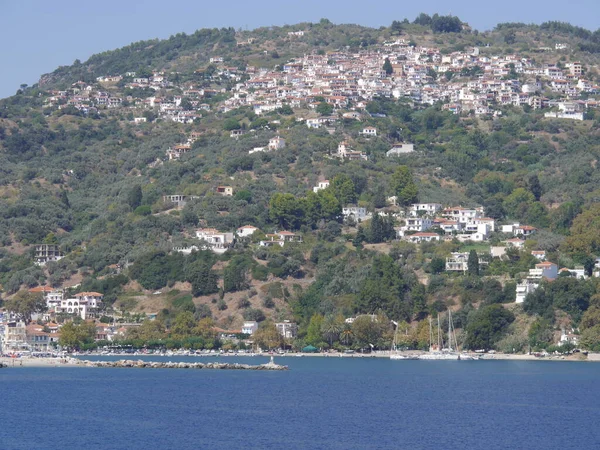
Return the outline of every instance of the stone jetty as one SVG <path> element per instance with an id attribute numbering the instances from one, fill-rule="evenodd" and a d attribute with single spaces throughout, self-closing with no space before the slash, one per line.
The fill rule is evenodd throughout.
<path id="1" fill-rule="evenodd" d="M 91 367 L 126 368 L 154 368 L 163 369 L 167 368 L 172 369 L 208 369 L 231 370 L 248 370 L 277 371 L 288 370 L 288 366 L 280 365 L 276 364 L 272 361 L 268 363 L 259 365 L 254 365 L 235 363 L 221 363 L 215 362 L 203 363 L 199 362 L 195 363 L 181 362 L 163 362 L 136 360 L 100 361 L 82 360 L 78 360 L 77 364 L 82 366 Z"/>

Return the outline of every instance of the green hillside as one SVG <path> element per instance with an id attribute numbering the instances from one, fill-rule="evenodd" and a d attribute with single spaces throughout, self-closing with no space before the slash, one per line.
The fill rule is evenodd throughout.
<path id="1" fill-rule="evenodd" d="M 42 76 L 39 83 L 0 101 L 0 283 L 9 311 L 22 291 L 44 285 L 75 292 L 96 291 L 105 295 L 102 315 L 140 321 L 150 313 L 178 339 L 207 336 L 184 321 L 211 317 L 220 329 L 240 330 L 245 319 L 268 324 L 288 320 L 299 323 L 299 338 L 289 345 L 389 347 L 392 333 L 385 320 L 346 323 L 343 319 L 373 313 L 404 324 L 406 348 L 427 348 L 427 318 L 451 309 L 465 347 L 514 351 L 552 347 L 562 330 L 575 330 L 586 349 L 600 348 L 599 289 L 593 266 L 600 253 L 598 160 L 599 156 L 600 33 L 557 22 L 539 25 L 501 24 L 489 32 L 478 32 L 454 17 L 421 15 L 414 21 L 400 20 L 380 29 L 320 22 L 250 30 L 205 29 L 108 51 Z M 416 203 L 483 209 L 482 216 L 495 224 L 482 240 L 475 222 L 444 232 L 455 216 L 435 217 L 426 231 L 441 238 L 416 244 L 415 229 L 397 230 L 409 226 L 410 206 Z M 539 262 L 531 251 L 540 251 L 563 272 L 553 281 L 543 280 L 524 302 L 515 304 L 516 287 Z M 36 265 L 36 245 L 55 245 L 63 259 Z M 468 271 L 446 271 L 446 259 L 459 252 L 470 254 Z M 166 331 L 144 323 L 146 333 L 129 337 L 144 340 L 163 338 Z M 513 222 L 536 229 L 531 236 L 501 230 Z M 402 144 L 412 144 L 415 150 L 392 157 L 386 153 Z M 366 208 L 367 218 L 347 217 L 346 207 Z M 256 226 L 254 234 L 235 236 L 239 227 Z M 501 258 L 489 254 L 494 247 L 507 247 Z M 506 242 L 514 237 L 527 237 L 518 247 Z M 178 206 L 164 196 L 186 196 Z M 327 179 L 329 187 L 312 190 Z M 581 266 L 586 279 L 574 276 Z"/>

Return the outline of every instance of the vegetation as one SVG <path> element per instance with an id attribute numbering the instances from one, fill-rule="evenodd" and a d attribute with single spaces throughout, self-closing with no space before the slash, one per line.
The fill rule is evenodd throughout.
<path id="1" fill-rule="evenodd" d="M 600 156 L 599 114 L 589 109 L 584 122 L 547 119 L 539 110 L 513 105 L 498 106 L 497 115 L 454 114 L 441 102 L 423 103 L 417 98 L 373 97 L 362 112 L 352 100 L 348 106 L 336 105 L 320 94 L 299 106 L 287 104 L 259 115 L 250 107 L 223 107 L 225 101 L 234 100 L 232 87 L 250 77 L 247 67 L 269 67 L 280 72 L 302 54 L 327 55 L 335 65 L 335 51 L 348 48 L 355 53 L 397 39 L 441 48 L 443 55 L 476 47 L 490 55 L 520 53 L 539 60 L 562 63 L 584 61 L 590 81 L 599 82 L 593 69 L 600 51 L 600 34 L 557 21 L 538 25 L 500 24 L 491 32 L 475 33 L 457 17 L 421 14 L 413 21 L 394 20 L 389 28 L 378 29 L 321 22 L 237 32 L 230 28 L 200 30 L 162 40 L 138 42 L 59 69 L 0 103 L 0 280 L 4 307 L 28 322 L 45 304 L 27 289 L 41 285 L 104 293 L 104 315 L 124 319 L 128 313 L 156 313 L 158 318 L 131 329 L 126 341 L 153 347 L 218 348 L 223 345 L 213 328 L 238 329 L 244 319 L 261 322 L 255 341 L 265 348 L 311 345 L 321 348 L 389 348 L 393 333 L 390 320 L 404 324 L 402 342 L 406 348 L 427 348 L 427 319 L 451 308 L 466 348 L 549 348 L 560 329 L 579 329 L 585 348 L 600 349 L 597 279 L 580 280 L 567 274 L 529 294 L 522 308 L 507 306 L 514 301 L 515 285 L 537 261 L 530 250 L 545 250 L 548 258 L 571 270 L 582 265 L 590 276 L 600 251 L 597 160 Z M 395 213 L 417 201 L 466 206 L 483 205 L 487 216 L 505 224 L 516 221 L 539 228 L 522 249 L 508 249 L 506 257 L 480 261 L 480 251 L 456 240 L 416 245 L 395 239 L 404 219 Z M 129 102 L 122 108 L 99 107 L 86 112 L 49 98 L 88 85 Z M 259 229 L 253 235 L 237 239 L 225 253 L 213 253 L 194 236 L 198 227 L 230 232 L 249 224 Z M 167 120 L 140 101 L 153 97 L 180 101 L 186 111 L 201 114 L 192 124 Z M 94 341 L 91 327 L 72 324 L 61 328 L 61 346 L 83 349 Z M 66 257 L 41 267 L 34 263 L 35 244 L 57 244 Z M 468 253 L 468 269 L 464 275 L 445 272 L 445 258 L 458 251 Z M 479 66 L 456 72 L 430 73 L 431 81 L 464 80 L 484 74 Z M 297 342 L 281 339 L 273 324 L 287 318 L 300 324 Z M 170 80 L 159 90 L 129 86 L 134 77 L 145 79 L 160 71 Z M 344 161 L 331 157 L 343 139 L 369 159 Z M 400 141 L 414 143 L 417 153 L 387 159 L 386 152 Z M 571 45 L 572 53 L 546 55 L 533 50 L 563 40 Z M 167 160 L 166 150 L 192 137 L 189 151 L 176 160 Z M 280 134 L 286 141 L 285 149 L 250 153 Z M 310 129 L 302 119 L 326 116 L 336 120 L 326 128 Z M 366 208 L 372 214 L 364 221 L 342 215 L 350 205 Z M 276 234 L 286 230 L 303 239 L 281 245 Z M 190 198 L 178 208 L 162 199 L 175 193 Z M 394 77 L 392 62 L 386 58 L 381 66 L 382 77 Z M 508 76 L 522 84 L 528 81 L 513 65 Z M 234 196 L 219 196 L 216 186 L 232 186 Z M 512 236 L 495 232 L 489 244 L 496 245 Z M 308 30 L 302 39 L 288 39 L 288 31 Z M 105 83 L 96 78 L 123 74 L 121 81 Z M 377 127 L 377 136 L 365 137 L 361 131 L 368 126 Z M 193 245 L 198 248 L 187 255 L 172 249 Z M 184 94 L 188 86 L 204 93 L 198 98 Z M 329 188 L 312 191 L 321 180 L 330 180 Z M 223 64 L 209 61 L 218 54 Z"/>

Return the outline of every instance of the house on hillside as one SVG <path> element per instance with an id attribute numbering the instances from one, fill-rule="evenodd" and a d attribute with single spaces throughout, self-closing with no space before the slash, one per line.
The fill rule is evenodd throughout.
<path id="1" fill-rule="evenodd" d="M 321 190 L 328 188 L 330 184 L 330 182 L 329 180 L 326 180 L 318 182 L 317 186 L 313 187 L 313 192 L 316 193 L 320 191 Z"/>
<path id="2" fill-rule="evenodd" d="M 271 138 L 269 141 L 268 146 L 269 150 L 277 150 L 284 149 L 286 145 L 286 141 L 282 138 L 278 136 L 277 137 Z"/>
<path id="3" fill-rule="evenodd" d="M 260 230 L 256 227 L 249 225 L 244 225 L 246 226 L 239 227 L 237 230 L 237 235 L 240 237 L 247 237 L 252 236 L 255 232 Z"/>
<path id="4" fill-rule="evenodd" d="M 420 232 L 413 234 L 409 235 L 405 235 L 403 239 L 410 242 L 414 243 L 431 242 L 436 241 L 440 241 L 440 235 L 436 233 L 424 232 Z"/>
<path id="5" fill-rule="evenodd" d="M 208 249 L 216 253 L 223 253 L 230 247 L 234 240 L 234 234 L 227 232 L 221 232 L 213 228 L 196 229 L 196 238 L 204 241 L 206 245 L 201 248 Z"/>
<path id="6" fill-rule="evenodd" d="M 233 196 L 233 187 L 229 186 L 218 186 L 216 189 L 216 193 L 217 193 L 223 196 Z"/>
<path id="7" fill-rule="evenodd" d="M 35 264 L 39 266 L 44 266 L 48 262 L 54 262 L 58 261 L 64 257 L 64 253 L 60 249 L 58 245 L 50 244 L 39 244 L 35 246 L 35 251 L 34 256 Z"/>
<path id="8" fill-rule="evenodd" d="M 403 155 L 410 154 L 414 152 L 414 144 L 395 144 L 390 150 L 386 152 L 386 157 L 395 157 Z"/>

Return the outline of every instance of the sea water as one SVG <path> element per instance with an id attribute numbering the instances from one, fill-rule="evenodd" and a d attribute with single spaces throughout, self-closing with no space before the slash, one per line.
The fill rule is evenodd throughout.
<path id="1" fill-rule="evenodd" d="M 288 365 L 291 370 L 282 372 L 258 371 L 170 369 L 126 369 L 65 367 L 0 369 L 0 449 L 252 449 L 600 449 L 600 364 L 589 363 L 526 361 L 393 361 L 377 358 L 276 358 L 274 362 Z M 227 358 L 220 361 L 257 364 L 267 362 L 267 358 Z M 182 358 L 151 358 L 166 361 L 208 361 L 208 358 Z"/>

